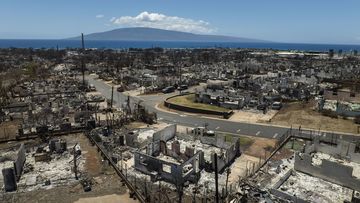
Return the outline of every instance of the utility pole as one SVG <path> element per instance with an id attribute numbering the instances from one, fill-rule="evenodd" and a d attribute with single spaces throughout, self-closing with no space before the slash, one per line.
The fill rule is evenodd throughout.
<path id="1" fill-rule="evenodd" d="M 214 165 L 215 171 L 215 190 L 216 194 L 215 195 L 216 199 L 216 203 L 219 203 L 219 199 L 218 186 L 218 172 L 217 159 L 217 155 L 218 154 L 214 153 L 214 163 L 215 167 Z"/>
<path id="2" fill-rule="evenodd" d="M 159 181 L 159 186 L 158 191 L 159 189 L 159 194 L 158 199 L 160 203 L 161 201 L 161 181 Z"/>
<path id="3" fill-rule="evenodd" d="M 131 114 L 131 110 L 130 101 L 130 97 L 128 94 L 127 101 L 127 113 L 130 114 Z"/>
<path id="4" fill-rule="evenodd" d="M 77 169 L 77 160 L 78 154 L 77 156 L 76 149 L 77 143 L 76 143 L 73 148 L 73 156 L 74 156 L 73 160 L 74 164 L 74 171 L 76 180 L 78 180 Z"/>
<path id="5" fill-rule="evenodd" d="M 147 187 L 146 180 L 146 176 L 144 179 L 144 187 L 145 199 L 148 200 L 149 200 L 147 192 Z"/>
<path id="6" fill-rule="evenodd" d="M 182 68 L 180 64 L 179 67 L 179 86 L 182 85 Z"/>
<path id="7" fill-rule="evenodd" d="M 225 188 L 226 190 L 225 194 L 227 197 L 228 193 L 228 183 L 229 175 L 231 172 L 230 168 L 228 168 L 227 171 L 226 182 L 226 186 Z"/>
<path id="8" fill-rule="evenodd" d="M 84 56 L 82 55 L 81 57 L 82 57 L 81 62 L 82 73 L 83 87 L 85 90 L 85 67 L 84 60 Z M 81 33 L 82 47 L 82 54 L 83 54 L 84 54 L 85 48 L 84 41 L 84 37 L 83 33 Z"/>
<path id="9" fill-rule="evenodd" d="M 99 104 L 100 103 L 96 102 L 95 109 L 95 127 L 96 127 L 98 122 L 97 113 L 98 108 Z M 99 121 L 99 123 L 100 123 L 100 122 Z"/>
<path id="10" fill-rule="evenodd" d="M 113 107 L 113 96 L 114 90 L 114 86 L 112 86 L 111 99 L 111 103 L 110 106 L 112 110 Z"/>
<path id="11" fill-rule="evenodd" d="M 197 184 L 196 184 L 193 190 L 193 201 L 191 202 L 196 203 L 196 194 L 198 190 L 198 188 Z"/>

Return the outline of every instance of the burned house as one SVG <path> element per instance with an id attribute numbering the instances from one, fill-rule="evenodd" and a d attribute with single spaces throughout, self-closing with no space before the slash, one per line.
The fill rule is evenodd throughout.
<path id="1" fill-rule="evenodd" d="M 176 136 L 176 125 L 170 125 L 164 129 L 153 134 L 153 141 L 142 149 L 134 153 L 134 164 L 135 169 L 150 176 L 154 181 L 159 180 L 163 180 L 177 185 L 181 185 L 186 182 L 196 183 L 201 177 L 201 171 L 205 170 L 213 173 L 216 170 L 221 173 L 227 167 L 240 155 L 240 147 L 239 139 L 234 139 L 232 143 L 226 142 L 224 137 L 217 136 L 213 137 L 202 135 L 194 140 L 184 140 Z M 217 167 L 215 164 L 215 152 L 217 155 Z"/>
<path id="2" fill-rule="evenodd" d="M 274 160 L 269 162 L 267 168 L 265 166 L 265 173 L 259 172 L 253 177 L 256 182 L 266 189 L 276 198 L 293 202 L 318 202 L 322 201 L 329 202 L 359 202 L 359 197 L 360 175 L 359 171 L 360 167 L 359 160 L 360 156 L 359 143 L 340 139 L 335 139 L 331 136 L 313 134 L 309 136 L 309 131 L 303 131 L 303 133 L 298 135 L 304 138 L 308 137 L 312 138 L 304 143 L 300 150 L 295 150 L 292 156 L 281 160 Z"/>
<path id="3" fill-rule="evenodd" d="M 316 137 L 313 144 L 307 145 L 305 148 L 305 153 L 299 154 L 301 153 L 295 153 L 295 162 L 294 166 L 295 170 L 312 175 L 343 186 L 350 188 L 357 191 L 360 191 L 360 175 L 354 172 L 353 167 L 345 165 L 336 161 L 324 159 L 321 160 L 321 164 L 314 164 L 312 159 L 311 153 L 324 153 L 339 159 L 342 159 L 359 164 L 360 164 L 360 153 L 359 146 L 355 143 L 339 140 L 335 146 L 331 146 L 321 143 L 319 138 Z"/>
<path id="4" fill-rule="evenodd" d="M 360 115 L 360 99 L 359 95 L 352 91 L 348 90 L 336 90 L 338 89 L 328 90 L 326 89 L 322 91 L 322 95 L 320 95 L 316 98 L 317 102 L 317 108 L 320 112 L 324 112 L 329 111 L 333 113 L 335 115 L 346 117 L 359 117 Z"/>
<path id="5" fill-rule="evenodd" d="M 187 181 L 194 182 L 198 181 L 200 169 L 201 171 L 203 169 L 200 167 L 204 165 L 200 162 L 204 161 L 203 153 L 199 152 L 195 154 L 193 149 L 187 148 L 187 152 L 183 153 L 180 152 L 180 143 L 175 141 L 169 150 L 167 146 L 167 142 L 175 137 L 176 133 L 176 125 L 171 125 L 162 130 L 157 132 L 153 134 L 153 142 L 149 144 L 145 147 L 145 152 L 140 152 L 138 151 L 134 153 L 134 158 L 135 168 L 140 171 L 146 174 L 151 176 L 153 180 L 164 180 L 170 182 L 174 184 L 181 184 Z"/>
<path id="6" fill-rule="evenodd" d="M 13 103 L 3 108 L 6 118 L 21 118 L 21 124 L 19 125 L 17 137 L 21 138 L 25 136 L 31 136 L 35 134 L 50 134 L 56 132 L 68 132 L 93 127 L 94 119 L 91 113 L 87 110 L 88 104 L 92 101 L 86 98 L 85 96 L 78 88 L 79 81 L 61 76 L 57 79 L 36 80 L 36 81 L 20 83 L 17 87 L 21 87 L 28 90 L 25 95 L 14 94 L 12 99 Z"/>

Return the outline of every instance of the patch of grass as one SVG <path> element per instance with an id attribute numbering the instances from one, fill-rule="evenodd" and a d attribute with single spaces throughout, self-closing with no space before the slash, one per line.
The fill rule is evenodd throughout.
<path id="1" fill-rule="evenodd" d="M 300 151 L 303 147 L 304 143 L 304 141 L 299 140 L 295 139 L 293 142 L 293 140 L 289 140 L 285 145 L 284 148 L 289 149 L 293 148 L 292 147 L 293 145 L 294 149 L 292 150 L 296 151 Z"/>
<path id="2" fill-rule="evenodd" d="M 251 145 L 254 141 L 254 140 L 248 137 L 240 137 L 240 146 L 247 146 Z"/>
<path id="3" fill-rule="evenodd" d="M 253 139 L 248 137 L 242 136 L 236 136 L 229 134 L 223 134 L 224 138 L 226 142 L 231 142 L 229 143 L 233 142 L 233 138 L 236 137 L 240 139 L 240 146 L 250 146 L 254 141 Z"/>
<path id="4" fill-rule="evenodd" d="M 233 136 L 231 135 L 226 134 L 225 137 L 225 141 L 228 142 L 232 142 L 233 138 Z"/>
<path id="5" fill-rule="evenodd" d="M 184 106 L 194 108 L 206 110 L 208 110 L 220 112 L 228 112 L 229 110 L 225 108 L 209 104 L 200 103 L 196 103 L 195 100 L 195 95 L 193 94 L 189 94 L 187 95 L 186 95 L 174 97 L 168 100 L 168 102 Z"/>

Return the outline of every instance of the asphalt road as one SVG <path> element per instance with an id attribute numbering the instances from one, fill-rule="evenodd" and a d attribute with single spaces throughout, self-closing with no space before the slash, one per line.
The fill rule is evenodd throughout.
<path id="1" fill-rule="evenodd" d="M 208 129 L 216 131 L 251 136 L 257 137 L 272 138 L 276 139 L 285 133 L 290 128 L 286 127 L 273 126 L 249 123 L 242 123 L 219 119 L 214 119 L 196 115 L 180 114 L 161 111 L 155 108 L 155 106 L 158 102 L 163 100 L 167 97 L 177 93 L 172 93 L 172 94 L 135 97 L 130 98 L 132 105 L 140 101 L 144 104 L 147 109 L 153 112 L 156 112 L 158 120 L 169 123 L 174 123 L 190 127 L 204 126 L 207 125 Z M 111 97 L 111 87 L 107 84 L 100 80 L 96 80 L 93 76 L 87 76 L 86 79 L 88 80 L 89 84 L 93 84 L 96 88 L 102 95 L 108 99 L 112 98 Z M 121 107 L 127 100 L 127 96 L 122 93 L 117 92 L 114 88 L 114 103 L 117 107 Z M 353 135 L 345 135 L 336 133 L 332 133 L 332 136 L 336 136 L 341 137 L 346 140 L 354 140 L 359 138 Z M 324 131 L 323 134 L 325 136 L 328 134 Z M 299 129 L 293 129 L 295 133 Z"/>

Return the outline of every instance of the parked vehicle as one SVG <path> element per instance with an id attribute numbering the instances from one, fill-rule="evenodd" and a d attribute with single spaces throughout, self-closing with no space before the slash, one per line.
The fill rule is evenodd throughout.
<path id="1" fill-rule="evenodd" d="M 271 107 L 273 110 L 280 110 L 282 107 L 282 103 L 280 102 L 274 102 Z"/>
<path id="2" fill-rule="evenodd" d="M 170 86 L 165 88 L 161 91 L 165 94 L 167 93 L 171 93 L 175 91 L 175 88 L 172 86 Z"/>
<path id="3" fill-rule="evenodd" d="M 207 130 L 209 131 L 204 132 L 204 136 L 215 137 L 215 132 L 211 130 Z"/>
<path id="4" fill-rule="evenodd" d="M 92 91 L 96 91 L 96 89 L 94 85 L 92 84 L 89 85 L 89 90 Z"/>
<path id="5" fill-rule="evenodd" d="M 258 101 L 256 100 L 250 100 L 250 103 L 249 101 L 248 107 L 252 107 L 250 108 L 257 106 L 258 105 Z"/>
<path id="6" fill-rule="evenodd" d="M 188 86 L 186 85 L 181 85 L 177 88 L 180 92 L 181 91 L 188 89 Z"/>
<path id="7" fill-rule="evenodd" d="M 259 104 L 257 107 L 258 110 L 265 110 L 266 108 L 266 104 Z"/>

